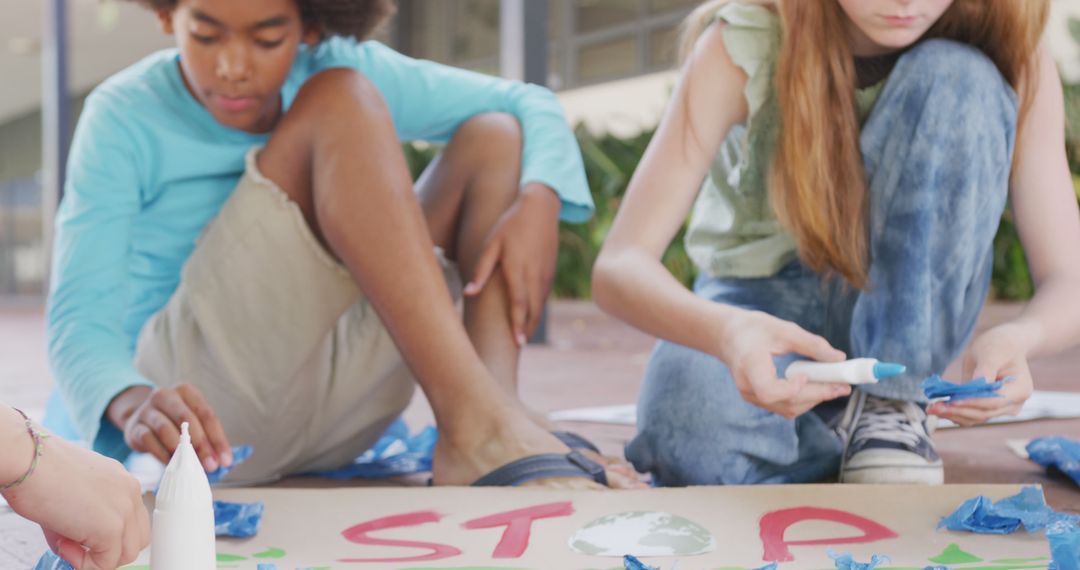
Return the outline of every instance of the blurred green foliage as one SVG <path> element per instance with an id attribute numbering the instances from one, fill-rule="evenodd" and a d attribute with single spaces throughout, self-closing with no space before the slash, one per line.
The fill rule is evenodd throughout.
<path id="1" fill-rule="evenodd" d="M 576 133 L 582 152 L 589 186 L 596 205 L 596 213 L 592 219 L 582 224 L 562 224 L 560 230 L 560 245 L 554 289 L 555 296 L 566 298 L 590 298 L 591 269 L 604 239 L 612 224 L 630 179 L 640 160 L 654 132 L 650 131 L 632 138 L 622 139 L 610 135 L 596 136 L 579 126 Z M 1025 256 L 1018 237 L 1011 210 L 1006 210 L 994 242 L 994 265 L 991 288 L 993 297 L 1002 300 L 1021 300 L 1031 298 L 1033 287 Z M 1067 150 L 1078 201 L 1080 201 L 1080 84 L 1064 86 L 1067 121 Z M 686 254 L 681 230 L 665 254 L 663 262 L 679 280 L 689 285 L 695 276 L 695 269 Z M 405 145 L 405 155 L 415 178 L 435 155 L 436 149 L 426 146 Z M 1080 43 L 1080 20 L 1072 19 L 1070 23 L 1070 30 Z"/>

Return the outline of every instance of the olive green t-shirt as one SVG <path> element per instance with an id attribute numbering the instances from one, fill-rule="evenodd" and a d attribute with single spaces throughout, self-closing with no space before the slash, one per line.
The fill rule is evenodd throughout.
<path id="1" fill-rule="evenodd" d="M 713 20 L 725 23 L 722 35 L 729 56 L 747 75 L 745 94 L 748 105 L 748 119 L 746 123 L 733 126 L 713 162 L 693 208 L 685 241 L 688 254 L 701 273 L 717 277 L 755 278 L 772 276 L 797 257 L 796 243 L 778 221 L 770 204 L 767 185 L 772 153 L 777 137 L 779 114 L 773 94 L 773 76 L 781 35 L 780 19 L 775 12 L 761 5 L 732 1 L 718 8 Z M 875 85 L 855 91 L 860 120 L 865 120 L 882 90 L 885 81 L 879 81 Z"/>

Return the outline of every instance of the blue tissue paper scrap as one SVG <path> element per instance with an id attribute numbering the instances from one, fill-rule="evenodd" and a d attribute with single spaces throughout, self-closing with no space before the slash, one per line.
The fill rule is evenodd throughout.
<path id="1" fill-rule="evenodd" d="M 1047 530 L 1047 537 L 1049 541 L 1052 560 L 1048 570 L 1080 570 L 1080 528 L 1074 518 L 1062 517 L 1051 523 Z"/>
<path id="2" fill-rule="evenodd" d="M 338 469 L 316 472 L 307 474 L 336 480 L 355 479 L 378 479 L 431 471 L 433 451 L 437 440 L 437 430 L 430 425 L 414 436 L 410 436 L 408 428 L 400 417 L 386 431 L 374 446 L 350 464 Z"/>
<path id="3" fill-rule="evenodd" d="M 1002 500 L 996 503 L 987 497 L 981 496 L 967 500 L 950 515 L 942 519 L 937 527 L 957 531 L 965 531 L 983 534 L 1009 534 L 1016 531 L 1022 524 L 1029 533 L 1043 529 L 1055 521 L 1075 519 L 1075 515 L 1056 513 L 1046 504 L 1042 491 L 1036 487 L 1029 486 L 1022 489 L 1020 493 Z"/>
<path id="4" fill-rule="evenodd" d="M 255 536 L 258 532 L 264 509 L 263 502 L 247 503 L 233 503 L 221 501 L 213 501 L 216 536 L 221 537 L 246 538 Z"/>
<path id="5" fill-rule="evenodd" d="M 931 400 L 940 399 L 950 402 L 978 398 L 1002 397 L 997 392 L 1007 383 L 1013 381 L 1011 377 L 991 383 L 984 378 L 978 378 L 966 383 L 958 384 L 946 381 L 938 375 L 933 375 L 923 380 L 922 389 L 926 397 Z"/>
<path id="6" fill-rule="evenodd" d="M 657 567 L 651 566 L 643 563 L 635 557 L 630 555 L 624 555 L 624 562 L 625 570 L 661 570 Z"/>
<path id="7" fill-rule="evenodd" d="M 265 563 L 259 563 L 257 566 L 257 570 L 277 570 L 277 568 L 275 564 Z"/>
<path id="8" fill-rule="evenodd" d="M 233 458 L 233 462 L 231 466 L 227 467 L 222 467 L 207 475 L 210 484 L 217 483 L 230 472 L 249 458 L 253 452 L 252 446 L 240 446 L 232 448 Z"/>
<path id="9" fill-rule="evenodd" d="M 764 566 L 753 569 L 751 570 L 777 570 L 778 566 L 779 566 L 778 562 L 773 562 L 769 564 Z"/>
<path id="10" fill-rule="evenodd" d="M 1031 460 L 1047 468 L 1056 468 L 1067 475 L 1080 485 L 1080 442 L 1063 437 L 1042 437 L 1031 441 L 1026 448 Z"/>
<path id="11" fill-rule="evenodd" d="M 48 550 L 42 557 L 34 568 L 34 570 L 75 570 L 72 566 L 65 561 L 50 550 Z"/>
<path id="12" fill-rule="evenodd" d="M 873 570 L 879 565 L 890 561 L 889 556 L 874 554 L 869 563 L 860 563 L 855 561 L 850 553 L 838 554 L 834 551 L 830 549 L 826 552 L 834 561 L 838 570 Z"/>

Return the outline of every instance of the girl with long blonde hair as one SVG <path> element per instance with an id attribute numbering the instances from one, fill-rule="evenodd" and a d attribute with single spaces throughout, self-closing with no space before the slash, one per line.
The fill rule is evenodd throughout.
<path id="1" fill-rule="evenodd" d="M 683 70 L 671 104 L 638 169 L 594 270 L 594 296 L 603 309 L 662 339 L 651 358 L 639 404 L 638 434 L 627 447 L 628 459 L 663 485 L 807 482 L 829 479 L 868 483 L 937 483 L 943 480 L 942 464 L 929 435 L 929 414 L 969 425 L 1016 413 L 1034 389 L 1028 359 L 1064 349 L 1080 340 L 1080 220 L 1064 152 L 1064 112 L 1059 76 L 1042 38 L 1049 0 L 716 0 L 703 4 L 686 22 Z M 971 337 L 989 288 L 993 236 L 1009 198 L 1038 292 L 1019 317 Z M 795 360 L 835 361 L 866 356 L 907 365 L 904 375 L 859 388 L 815 382 L 784 370 Z M 963 378 L 1011 379 L 995 398 L 927 404 L 919 383 L 963 355 Z M 686 247 L 700 272 L 692 293 L 666 272 L 659 259 L 689 213 Z"/>

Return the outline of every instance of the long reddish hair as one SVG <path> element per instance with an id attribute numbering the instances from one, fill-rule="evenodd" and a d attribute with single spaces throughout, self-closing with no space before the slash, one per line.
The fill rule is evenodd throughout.
<path id="1" fill-rule="evenodd" d="M 867 187 L 859 143 L 859 124 L 855 97 L 856 79 L 853 56 L 849 42 L 836 40 L 847 36 L 846 17 L 836 0 L 756 0 L 779 13 L 783 33 L 774 80 L 781 125 L 771 167 L 769 195 L 775 213 L 797 243 L 801 260 L 815 271 L 838 273 L 854 286 L 865 289 L 868 279 Z M 974 46 L 989 56 L 1009 83 L 1023 95 L 1022 113 L 1030 105 L 1031 91 L 1020 86 L 1033 85 L 1037 68 L 1035 55 L 1049 14 L 1049 0 L 955 0 L 926 36 L 951 39 Z M 685 57 L 725 0 L 711 0 L 694 11 L 684 23 L 682 51 Z"/>

